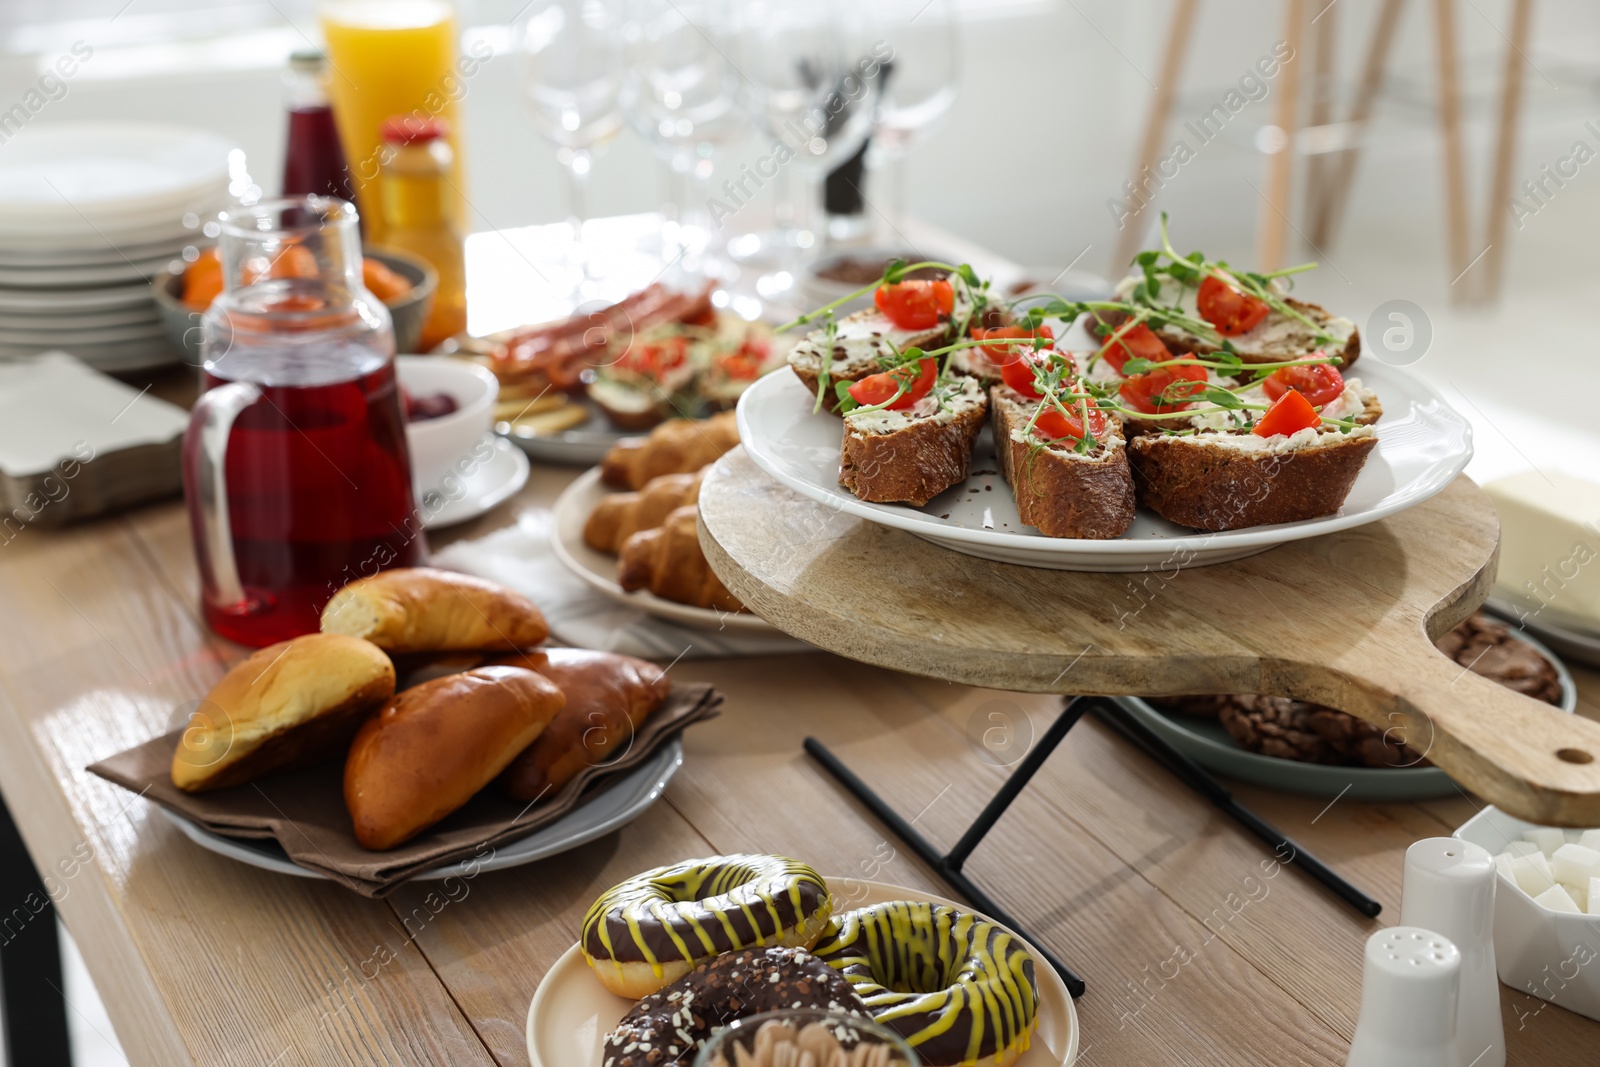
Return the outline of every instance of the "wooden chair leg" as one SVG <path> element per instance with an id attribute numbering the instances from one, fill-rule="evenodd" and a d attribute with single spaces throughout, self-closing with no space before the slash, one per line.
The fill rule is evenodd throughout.
<path id="1" fill-rule="evenodd" d="M 1531 31 L 1533 0 L 1514 0 L 1511 34 L 1506 56 L 1491 193 L 1487 205 L 1485 234 L 1487 245 L 1479 294 L 1485 300 L 1496 301 L 1501 293 L 1507 241 L 1506 225 L 1523 99 L 1525 54 Z"/>
<path id="2" fill-rule="evenodd" d="M 1293 51 L 1294 58 L 1282 66 L 1274 122 L 1284 134 L 1285 142 L 1280 151 L 1268 157 L 1263 202 L 1259 207 L 1257 237 L 1258 246 L 1256 260 L 1258 270 L 1274 270 L 1284 264 L 1287 218 L 1290 210 L 1296 134 L 1298 129 L 1299 91 L 1306 9 L 1305 0 L 1287 0 L 1284 39 Z"/>
<path id="3" fill-rule="evenodd" d="M 1160 82 L 1156 87 L 1146 122 L 1142 142 L 1132 175 L 1132 183 L 1137 188 L 1147 168 L 1154 168 L 1160 160 L 1162 138 L 1169 124 L 1172 108 L 1199 0 L 1177 0 L 1164 49 L 1160 72 Z M 1121 231 L 1112 268 L 1113 277 L 1119 277 L 1138 250 L 1143 226 L 1130 222 Z"/>
<path id="4" fill-rule="evenodd" d="M 1343 150 L 1331 161 L 1321 201 L 1313 204 L 1310 231 L 1311 241 L 1319 247 L 1328 248 L 1336 239 L 1360 154 L 1360 143 L 1364 139 L 1377 94 L 1383 84 L 1388 56 L 1394 39 L 1404 0 L 1384 0 L 1372 33 L 1359 85 L 1347 122 L 1355 131 L 1356 142 Z"/>
<path id="5" fill-rule="evenodd" d="M 1467 291 L 1457 284 L 1471 261 L 1469 219 L 1466 201 L 1464 158 L 1460 121 L 1460 94 L 1456 44 L 1454 0 L 1434 0 L 1439 87 L 1439 117 L 1442 139 L 1441 165 L 1443 173 L 1446 210 L 1447 243 L 1453 299 L 1462 299 Z"/>
<path id="6" fill-rule="evenodd" d="M 1319 129 L 1329 124 L 1332 113 L 1337 16 L 1338 4 L 1328 4 L 1313 20 L 1314 69 L 1308 129 Z M 1306 188 L 1307 217 L 1315 217 L 1320 211 L 1320 206 L 1326 196 L 1331 163 L 1328 152 L 1319 152 L 1309 155 Z"/>

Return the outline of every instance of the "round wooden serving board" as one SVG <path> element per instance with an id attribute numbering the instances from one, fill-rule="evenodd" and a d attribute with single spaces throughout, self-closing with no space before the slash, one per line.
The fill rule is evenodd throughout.
<path id="1" fill-rule="evenodd" d="M 1331 705 L 1398 733 L 1463 785 L 1519 818 L 1550 825 L 1600 826 L 1600 723 L 1562 713 L 1465 670 L 1432 647 L 1432 639 L 1457 625 L 1483 602 L 1493 582 L 1499 546 L 1499 523 L 1489 499 L 1465 476 L 1414 509 L 1355 529 L 1288 544 L 1246 559 L 1208 566 L 1187 566 L 1181 555 L 1147 572 L 1111 574 L 1037 569 L 973 558 L 839 512 L 783 488 L 736 448 L 710 469 L 700 494 L 700 541 L 717 576 L 752 610 L 784 631 L 848 658 L 924 676 L 1004 690 L 1091 695 L 1161 695 L 1240 692 L 1280 695 Z"/>

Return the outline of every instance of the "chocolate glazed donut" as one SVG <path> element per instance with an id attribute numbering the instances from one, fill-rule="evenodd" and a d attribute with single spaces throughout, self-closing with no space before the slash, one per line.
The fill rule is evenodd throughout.
<path id="1" fill-rule="evenodd" d="M 780 856 L 733 855 L 686 862 L 650 870 L 615 886 L 596 900 L 585 916 L 580 943 L 584 956 L 605 988 L 618 995 L 638 999 L 659 990 L 711 958 L 736 949 L 775 946 L 811 948 L 831 917 L 831 898 L 823 878 L 807 865 Z"/>
<path id="2" fill-rule="evenodd" d="M 898 1033 L 910 1043 L 928 1067 L 962 1067 L 983 1062 L 986 1067 L 1006 1067 L 1027 1049 L 1036 1020 L 1037 994 L 1032 956 L 1014 936 L 992 922 L 948 906 L 897 900 L 835 916 L 812 951 L 846 976 L 876 1022 Z"/>

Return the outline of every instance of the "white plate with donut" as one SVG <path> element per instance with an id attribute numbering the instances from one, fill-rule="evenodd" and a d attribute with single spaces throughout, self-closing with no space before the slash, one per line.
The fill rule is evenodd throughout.
<path id="1" fill-rule="evenodd" d="M 677 603 L 656 596 L 644 589 L 632 592 L 624 590 L 617 581 L 618 559 L 592 548 L 583 541 L 583 530 L 590 513 L 610 491 L 599 481 L 600 469 L 596 467 L 579 476 L 561 495 L 554 506 L 551 545 L 558 560 L 573 574 L 604 595 L 652 615 L 698 629 L 776 636 L 782 633 L 760 617 L 749 612 L 728 612 Z"/>
<path id="2" fill-rule="evenodd" d="M 601 1067 L 604 1040 L 635 1002 L 607 992 L 588 965 L 576 943 L 551 966 L 532 997 L 526 1024 L 526 1041 L 532 1067 Z M 1079 1047 L 1079 1028 L 1074 1004 L 1059 976 L 1025 939 L 1023 943 L 1034 957 L 1038 998 L 1037 1025 L 1028 1050 L 1014 1062 L 1014 1067 L 1065 1067 L 1075 1061 Z M 896 900 L 913 900 L 947 905 L 975 914 L 982 914 L 949 899 L 922 891 L 845 877 L 825 879 L 837 895 L 840 886 L 848 886 L 848 910 Z"/>

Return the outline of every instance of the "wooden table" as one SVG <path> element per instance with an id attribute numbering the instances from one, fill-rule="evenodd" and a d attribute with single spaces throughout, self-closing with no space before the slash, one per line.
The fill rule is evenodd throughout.
<path id="1" fill-rule="evenodd" d="M 691 856 L 741 849 L 801 856 L 823 870 L 937 890 L 941 887 L 800 752 L 803 735 L 817 734 L 939 843 L 951 842 L 1004 777 L 969 740 L 996 710 L 1037 734 L 1050 722 L 1059 698 L 979 690 L 900 675 L 822 654 L 676 664 L 674 678 L 713 682 L 728 696 L 724 716 L 686 735 L 687 762 L 662 802 L 624 830 L 555 859 L 462 882 L 448 897 L 426 882 L 383 901 L 364 900 L 327 882 L 292 879 L 248 868 L 194 847 L 151 806 L 84 772 L 85 764 L 160 732 L 173 707 L 198 698 L 242 651 L 208 634 L 196 616 L 197 587 L 184 511 L 174 502 L 66 530 L 29 529 L 0 551 L 0 584 L 9 610 L 0 614 L 0 785 L 135 1065 L 526 1064 L 523 1028 L 528 1001 L 545 970 L 574 939 L 582 912 L 601 889 L 643 868 Z M 1362 941 L 1379 924 L 1397 920 L 1403 849 L 1414 839 L 1448 833 L 1473 813 L 1475 800 L 1376 805 L 1293 797 L 1240 786 L 1239 795 L 1385 903 L 1383 918 L 1370 923 L 1288 868 L 1264 877 L 1262 846 L 1096 722 L 1082 723 L 971 859 L 968 870 L 1089 980 L 1080 1008 L 1086 1064 L 1342 1064 L 1357 1009 Z M 1503 988 L 1511 1063 L 1583 1063 L 1600 1037 L 1600 1026 Z M 433 542 L 480 535 L 552 500 L 575 472 L 545 469 L 508 505 Z M 1581 713 L 1600 718 L 1600 673 L 1580 670 Z"/>

